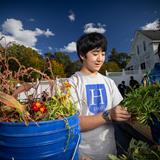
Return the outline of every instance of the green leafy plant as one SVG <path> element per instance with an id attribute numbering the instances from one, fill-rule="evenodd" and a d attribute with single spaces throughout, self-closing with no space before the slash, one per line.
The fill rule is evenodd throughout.
<path id="1" fill-rule="evenodd" d="M 122 104 L 125 108 L 126 106 L 128 110 L 132 115 L 132 117 L 136 118 L 136 120 L 140 122 L 142 124 L 146 125 L 148 124 L 148 120 L 152 120 L 151 117 L 151 113 L 153 113 L 160 121 L 160 84 L 158 83 L 154 83 L 156 84 L 151 84 L 147 86 L 141 86 L 138 88 L 128 93 L 122 102 Z"/>
<path id="2" fill-rule="evenodd" d="M 128 151 L 127 153 L 119 156 L 111 155 L 109 155 L 109 160 L 160 160 L 160 148 L 157 146 L 152 146 L 152 147 L 147 144 L 147 143 L 140 141 L 138 141 L 134 139 L 132 139 L 129 146 Z"/>

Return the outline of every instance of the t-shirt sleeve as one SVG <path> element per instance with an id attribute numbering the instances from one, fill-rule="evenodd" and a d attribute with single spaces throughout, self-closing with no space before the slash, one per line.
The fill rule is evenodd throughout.
<path id="1" fill-rule="evenodd" d="M 77 78 L 75 76 L 71 76 L 73 77 L 68 78 L 68 80 L 71 85 L 70 94 L 71 92 L 71 99 L 73 103 L 76 103 L 77 108 L 80 113 L 81 111 L 80 110 L 81 106 L 80 108 L 81 103 L 80 105 L 80 100 L 78 90 Z"/>
<path id="2" fill-rule="evenodd" d="M 118 89 L 114 81 L 112 80 L 111 79 L 112 87 L 112 107 L 114 107 L 118 105 L 123 99 L 123 98 Z"/>

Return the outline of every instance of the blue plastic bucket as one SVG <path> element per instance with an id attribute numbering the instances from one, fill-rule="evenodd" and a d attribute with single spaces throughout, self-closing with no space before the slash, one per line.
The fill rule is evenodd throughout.
<path id="1" fill-rule="evenodd" d="M 149 76 L 151 83 L 156 83 L 154 82 L 159 81 L 160 83 L 160 63 L 155 63 L 154 67 L 151 71 L 149 75 Z"/>
<path id="2" fill-rule="evenodd" d="M 78 150 L 77 150 L 79 142 L 80 136 L 79 119 L 77 114 L 64 119 L 59 120 L 43 121 L 37 123 L 31 122 L 27 127 L 24 123 L 0 122 L 0 160 L 56 160 L 78 160 Z"/>

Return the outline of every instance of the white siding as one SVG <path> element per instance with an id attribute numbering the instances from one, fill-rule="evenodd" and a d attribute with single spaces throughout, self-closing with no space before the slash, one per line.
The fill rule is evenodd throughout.
<path id="1" fill-rule="evenodd" d="M 133 69 L 136 70 L 140 68 L 142 63 L 145 63 L 146 71 L 150 71 L 154 66 L 155 63 L 160 61 L 157 54 L 155 54 L 157 50 L 158 46 L 158 45 L 160 42 L 154 42 L 150 39 L 141 33 L 142 32 L 137 31 L 135 35 L 135 37 L 133 41 L 131 46 L 131 50 L 130 52 L 132 56 L 132 59 L 135 59 L 130 61 L 133 62 L 131 63 L 129 63 L 126 68 L 131 67 L 129 66 L 133 65 Z M 139 46 L 139 55 L 137 52 L 137 46 Z M 144 43 L 145 41 L 146 49 L 147 50 L 144 50 Z M 133 63 L 134 61 L 135 63 L 134 65 Z"/>

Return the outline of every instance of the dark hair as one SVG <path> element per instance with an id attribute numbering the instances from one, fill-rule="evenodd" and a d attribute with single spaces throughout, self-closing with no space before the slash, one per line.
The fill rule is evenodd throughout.
<path id="1" fill-rule="evenodd" d="M 130 79 L 134 79 L 134 77 L 132 76 L 130 76 Z"/>
<path id="2" fill-rule="evenodd" d="M 76 46 L 77 44 L 76 48 L 77 46 L 77 53 L 79 57 L 81 62 L 82 62 L 82 60 L 80 56 L 80 55 L 84 57 L 90 50 L 97 48 L 101 48 L 103 50 L 101 51 L 106 51 L 107 49 L 107 41 L 104 35 L 101 34 L 96 32 L 92 32 L 92 33 L 85 34 L 80 37 L 77 41 Z"/>

